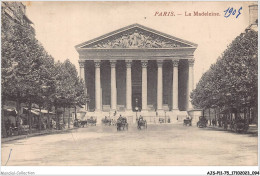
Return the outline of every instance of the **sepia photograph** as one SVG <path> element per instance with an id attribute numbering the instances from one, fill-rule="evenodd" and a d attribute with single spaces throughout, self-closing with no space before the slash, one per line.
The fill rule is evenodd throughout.
<path id="1" fill-rule="evenodd" d="M 126 1 L 1 1 L 1 161 L 2 175 L 35 175 L 49 172 L 41 170 L 37 173 L 30 170 L 11 171 L 12 166 L 85 166 L 86 170 L 80 174 L 88 174 L 87 169 L 91 166 L 109 166 L 113 169 L 117 166 L 151 166 L 155 169 L 161 166 L 170 166 L 172 174 L 179 169 L 178 173 L 191 174 L 188 169 L 181 169 L 180 166 L 218 166 L 201 173 L 205 175 L 259 175 L 258 160 L 258 1 L 213 1 L 207 2 L 203 1 L 138 1 L 134 2 Z M 256 170 L 242 169 L 232 169 L 233 166 L 255 166 Z M 231 166 L 230 170 L 219 170 L 220 166 Z M 66 174 L 65 170 L 58 170 L 56 174 Z"/>

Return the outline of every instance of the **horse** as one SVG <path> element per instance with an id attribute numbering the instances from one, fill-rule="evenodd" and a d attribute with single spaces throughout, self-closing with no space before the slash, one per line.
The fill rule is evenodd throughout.
<path id="1" fill-rule="evenodd" d="M 96 126 L 96 122 L 98 121 L 91 116 L 90 119 L 87 119 L 87 124 L 91 125 L 92 126 Z"/>
<path id="2" fill-rule="evenodd" d="M 165 123 L 165 119 L 163 118 L 159 118 L 159 123 Z"/>
<path id="3" fill-rule="evenodd" d="M 122 117 L 118 119 L 116 124 L 117 126 L 117 131 L 126 130 L 124 129 L 128 130 L 128 126 L 127 119 L 123 117 Z"/>
<path id="4" fill-rule="evenodd" d="M 103 125 L 107 125 L 110 126 L 112 121 L 110 120 L 112 119 L 109 119 L 106 117 L 102 119 L 102 123 Z"/>
<path id="5" fill-rule="evenodd" d="M 87 126 L 87 120 L 82 120 L 81 122 L 80 120 L 80 124 L 83 128 L 86 124 Z"/>
<path id="6" fill-rule="evenodd" d="M 145 130 L 146 128 L 147 130 L 147 124 L 146 120 L 140 119 L 137 121 L 137 129 L 141 130 L 142 128 L 143 126 Z"/>

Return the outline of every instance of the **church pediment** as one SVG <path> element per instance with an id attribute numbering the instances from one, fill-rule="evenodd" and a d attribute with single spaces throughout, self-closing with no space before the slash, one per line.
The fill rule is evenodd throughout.
<path id="1" fill-rule="evenodd" d="M 86 48 L 107 49 L 122 49 L 127 48 L 131 49 L 135 49 L 141 48 L 139 49 L 160 48 L 174 48 L 197 47 L 197 45 L 193 43 L 174 37 L 154 30 L 140 25 L 139 24 L 135 24 L 130 26 L 129 26 L 107 34 L 87 42 L 85 42 L 81 44 L 76 46 L 76 48 L 80 48 L 82 49 Z"/>

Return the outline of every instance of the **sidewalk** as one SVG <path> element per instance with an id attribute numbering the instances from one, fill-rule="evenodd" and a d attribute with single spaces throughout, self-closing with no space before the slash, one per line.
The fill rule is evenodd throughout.
<path id="1" fill-rule="evenodd" d="M 258 126 L 255 124 L 251 124 L 250 123 L 249 128 L 246 133 L 247 134 L 256 134 L 257 136 L 258 132 Z M 212 127 L 214 126 L 206 126 L 213 129 L 216 129 L 226 131 L 223 127 L 216 126 Z M 229 127 L 228 130 L 229 131 L 231 131 Z"/>
<path id="2" fill-rule="evenodd" d="M 33 134 L 23 135 L 13 136 L 5 138 L 1 138 L 1 142 L 4 143 L 15 140 L 23 139 L 25 138 L 37 136 L 44 135 L 53 134 L 57 134 L 67 132 L 71 130 L 77 129 L 78 128 L 73 128 L 75 127 L 67 129 L 61 130 L 44 130 L 40 132 L 32 133 Z"/>

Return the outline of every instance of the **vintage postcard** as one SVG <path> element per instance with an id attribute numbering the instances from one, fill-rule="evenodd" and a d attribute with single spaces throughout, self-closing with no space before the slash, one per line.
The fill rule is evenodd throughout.
<path id="1" fill-rule="evenodd" d="M 15 166 L 87 166 L 85 170 L 67 171 L 69 167 L 55 171 L 56 174 L 91 174 L 86 171 L 94 166 L 140 166 L 155 166 L 145 174 L 166 174 L 165 171 L 154 171 L 162 166 L 170 166 L 168 173 L 175 174 L 236 175 L 259 175 L 258 164 L 258 1 L 211 2 L 187 1 L 170 2 L 166 1 L 156 2 L 101 1 L 97 2 L 79 1 L 1 1 L 1 163 L 3 175 L 35 175 L 50 173 L 54 170 L 35 170 L 31 167 L 26 170 L 15 170 Z M 188 170 L 189 166 L 217 166 L 210 169 Z M 92 174 L 110 174 L 115 172 L 96 169 Z M 119 171 L 125 174 L 135 174 L 128 168 L 129 172 Z M 249 166 L 244 169 L 235 166 Z M 231 166 L 223 170 L 221 166 Z"/>

